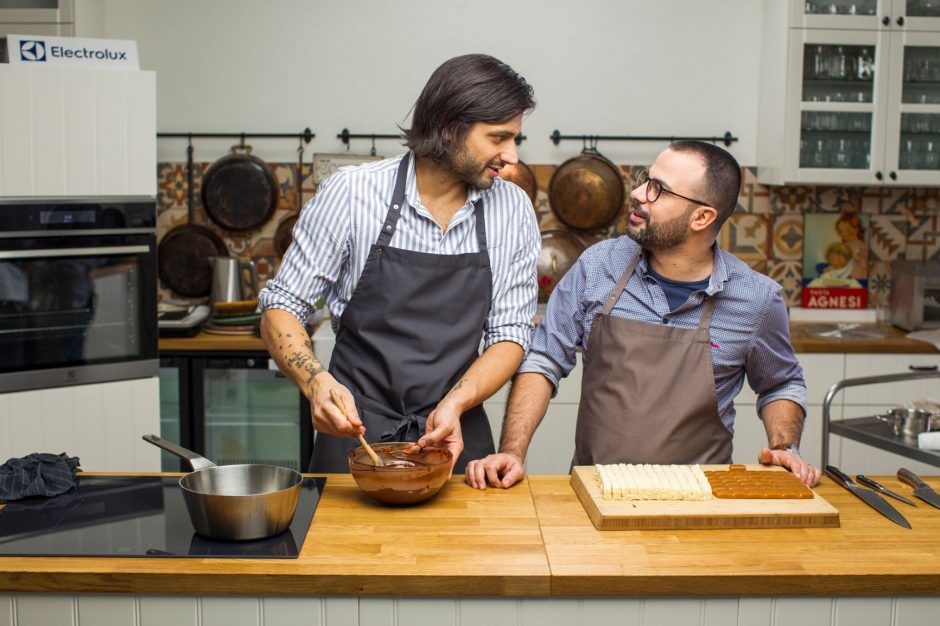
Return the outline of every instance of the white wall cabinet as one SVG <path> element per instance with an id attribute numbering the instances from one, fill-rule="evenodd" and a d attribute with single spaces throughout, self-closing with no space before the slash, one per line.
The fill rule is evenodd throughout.
<path id="1" fill-rule="evenodd" d="M 156 196 L 156 85 L 154 72 L 20 66 L 0 64 L 0 197 L 17 198 L 42 197 L 137 196 Z"/>
<path id="2" fill-rule="evenodd" d="M 793 0 L 788 4 L 770 0 L 764 7 L 758 150 L 758 179 L 764 184 L 828 184 L 889 185 L 940 185 L 940 7 L 916 0 L 832 2 Z"/>
<path id="3" fill-rule="evenodd" d="M 23 457 L 34 452 L 62 453 L 79 457 L 82 471 L 113 471 L 117 472 L 160 471 L 160 450 L 140 439 L 143 434 L 159 432 L 159 381 L 154 377 L 134 380 L 0 394 L 0 463 L 10 458 Z"/>

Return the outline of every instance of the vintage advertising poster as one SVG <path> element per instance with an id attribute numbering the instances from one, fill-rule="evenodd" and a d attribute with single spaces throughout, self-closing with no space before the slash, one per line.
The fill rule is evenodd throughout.
<path id="1" fill-rule="evenodd" d="M 869 249 L 867 240 L 869 215 L 856 213 L 836 214 L 805 214 L 804 219 L 804 245 L 802 306 L 808 308 L 849 309 L 863 309 L 868 307 L 868 263 Z"/>

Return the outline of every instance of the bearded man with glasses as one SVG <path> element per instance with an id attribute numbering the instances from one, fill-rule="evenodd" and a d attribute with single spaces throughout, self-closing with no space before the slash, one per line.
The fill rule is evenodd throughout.
<path id="1" fill-rule="evenodd" d="M 718 247 L 716 240 L 721 227 L 735 209 L 741 182 L 741 167 L 726 150 L 698 141 L 679 141 L 660 154 L 649 170 L 638 173 L 625 236 L 599 243 L 588 249 L 557 285 L 512 386 L 503 425 L 499 452 L 467 465 L 466 480 L 473 488 L 508 487 L 522 479 L 527 448 L 559 383 L 575 367 L 577 351 L 581 349 L 584 367 L 572 465 L 624 463 L 681 464 L 726 464 L 732 462 L 732 439 L 735 410 L 733 400 L 747 380 L 758 396 L 758 408 L 769 442 L 757 455 L 761 463 L 786 467 L 810 487 L 818 483 L 821 471 L 802 460 L 798 448 L 805 418 L 806 385 L 789 339 L 789 320 L 780 285 Z"/>

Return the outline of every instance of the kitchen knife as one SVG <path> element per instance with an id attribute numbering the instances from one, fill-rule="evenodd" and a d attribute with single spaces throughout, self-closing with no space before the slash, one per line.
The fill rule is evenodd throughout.
<path id="1" fill-rule="evenodd" d="M 864 475 L 857 475 L 856 478 L 858 482 L 873 489 L 912 506 L 916 507 L 916 503 L 909 499 L 895 492 L 884 487 L 883 485 Z"/>
<path id="2" fill-rule="evenodd" d="M 828 465 L 825 468 L 825 473 L 831 478 L 880 513 L 892 521 L 906 528 L 911 529 L 910 523 L 895 509 L 877 493 L 858 487 L 850 477 L 842 472 L 834 466 Z"/>
<path id="3" fill-rule="evenodd" d="M 900 468 L 897 473 L 898 479 L 914 488 L 913 493 L 916 496 L 935 507 L 940 508 L 940 495 L 915 474 L 906 468 Z"/>

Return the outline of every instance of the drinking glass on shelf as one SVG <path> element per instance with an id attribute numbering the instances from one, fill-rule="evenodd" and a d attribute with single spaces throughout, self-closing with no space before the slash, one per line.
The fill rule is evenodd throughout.
<path id="1" fill-rule="evenodd" d="M 921 161 L 922 169 L 929 170 L 933 170 L 940 169 L 940 152 L 936 151 L 933 141 L 927 141 L 925 148 L 921 156 Z"/>
<path id="2" fill-rule="evenodd" d="M 824 168 L 828 166 L 828 157 L 823 140 L 817 140 L 815 148 L 810 154 L 809 167 L 818 168 Z"/>
<path id="3" fill-rule="evenodd" d="M 850 156 L 844 139 L 840 139 L 836 150 L 831 154 L 831 167 L 842 169 L 850 167 Z"/>
<path id="4" fill-rule="evenodd" d="M 913 149 L 913 144 L 911 140 L 907 140 L 902 144 L 899 156 L 899 169 L 912 169 Z"/>

